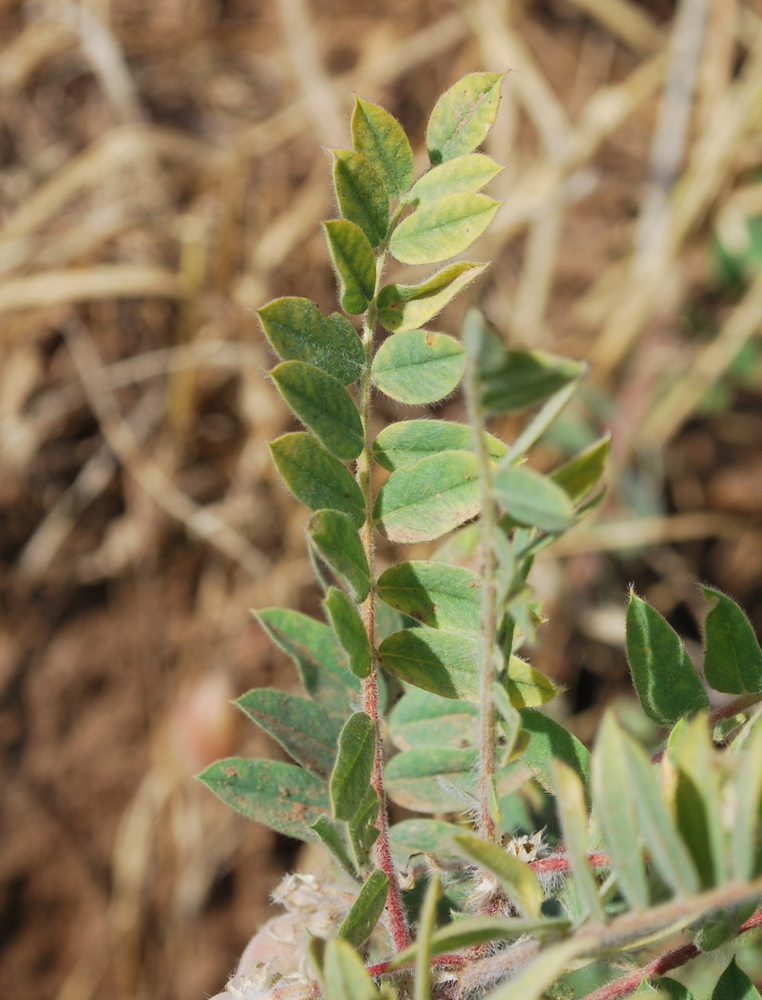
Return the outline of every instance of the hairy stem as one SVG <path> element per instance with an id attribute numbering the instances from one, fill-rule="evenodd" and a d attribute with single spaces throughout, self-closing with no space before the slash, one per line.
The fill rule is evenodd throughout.
<path id="1" fill-rule="evenodd" d="M 476 358 L 473 351 L 469 349 L 466 364 L 465 392 L 469 419 L 478 469 L 481 507 L 480 530 L 480 547 L 482 580 L 479 646 L 479 763 L 478 798 L 479 806 L 478 827 L 480 835 L 488 841 L 496 840 L 496 831 L 492 808 L 496 752 L 496 721 L 492 687 L 495 677 L 496 589 L 493 537 L 496 523 L 496 514 L 492 488 L 492 479 L 489 455 L 487 447 L 485 417 L 480 398 Z"/>
<path id="2" fill-rule="evenodd" d="M 379 248 L 374 297 L 365 315 L 363 330 L 363 344 L 365 351 L 365 365 L 359 387 L 359 406 L 364 432 L 363 449 L 357 461 L 357 481 L 364 498 L 366 517 L 360 535 L 370 571 L 371 589 L 361 608 L 362 617 L 373 654 L 370 675 L 362 681 L 363 709 L 372 720 L 375 728 L 374 758 L 371 783 L 379 798 L 379 811 L 376 825 L 380 833 L 374 849 L 376 865 L 387 875 L 389 885 L 386 905 L 390 931 L 396 948 L 399 952 L 410 944 L 410 934 L 406 919 L 394 861 L 390 849 L 388 812 L 383 779 L 383 739 L 378 708 L 378 666 L 375 651 L 375 586 L 372 502 L 371 377 L 372 350 L 377 311 L 377 299 L 386 258 L 386 243 Z"/>
<path id="3" fill-rule="evenodd" d="M 702 952 L 693 944 L 686 944 L 665 953 L 644 966 L 587 995 L 586 1000 L 617 1000 L 634 992 L 640 987 L 644 980 L 648 982 L 673 970 L 700 956 Z M 762 910 L 757 910 L 738 930 L 738 935 L 762 926 Z"/>

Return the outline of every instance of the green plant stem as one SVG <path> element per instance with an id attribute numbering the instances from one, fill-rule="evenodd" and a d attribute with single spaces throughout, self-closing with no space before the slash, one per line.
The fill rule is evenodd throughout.
<path id="1" fill-rule="evenodd" d="M 365 351 L 365 364 L 359 387 L 359 407 L 364 433 L 363 449 L 357 461 L 357 481 L 365 502 L 366 518 L 360 534 L 370 571 L 371 589 L 360 610 L 372 652 L 371 672 L 362 682 L 363 709 L 373 722 L 375 728 L 374 757 L 371 783 L 379 798 L 379 810 L 377 824 L 379 835 L 374 849 L 377 866 L 388 876 L 389 886 L 386 907 L 395 948 L 400 951 L 410 944 L 410 935 L 389 840 L 389 822 L 383 775 L 383 740 L 378 708 L 378 667 L 375 649 L 375 605 L 376 591 L 374 567 L 375 557 L 373 534 L 371 408 L 371 369 L 374 334 L 377 314 L 377 300 L 386 259 L 388 238 L 379 248 L 374 296 L 365 315 L 363 327 L 363 344 Z M 390 234 L 394 223 L 401 213 L 399 207 L 390 225 Z"/>
<path id="2" fill-rule="evenodd" d="M 469 349 L 466 366 L 465 389 L 467 406 L 478 470 L 481 506 L 480 529 L 480 547 L 482 582 L 479 645 L 479 759 L 478 800 L 479 804 L 478 827 L 480 835 L 487 841 L 496 841 L 496 831 L 492 808 L 496 753 L 496 718 L 492 690 L 495 674 L 496 597 L 495 564 L 492 541 L 496 523 L 496 515 L 490 461 L 487 447 L 485 417 L 480 398 L 476 358 L 473 351 Z"/>

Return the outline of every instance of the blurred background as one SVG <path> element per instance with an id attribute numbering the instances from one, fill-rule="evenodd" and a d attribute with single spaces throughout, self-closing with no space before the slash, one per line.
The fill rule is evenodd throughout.
<path id="1" fill-rule="evenodd" d="M 548 468 L 610 427 L 614 435 L 608 497 L 594 519 L 566 537 L 535 567 L 534 582 L 549 616 L 533 661 L 567 689 L 562 707 L 575 734 L 590 742 L 604 705 L 626 701 L 629 684 L 622 645 L 625 587 L 631 581 L 697 649 L 702 602 L 695 580 L 711 581 L 744 604 L 759 631 L 762 617 L 762 0 L 209 0 L 0 0 L 0 978 L 3 995 L 16 1000 L 187 1000 L 217 991 L 267 910 L 267 897 L 285 868 L 299 864 L 298 846 L 231 814 L 190 778 L 211 759 L 233 752 L 277 755 L 272 744 L 236 719 L 228 699 L 257 684 L 296 688 L 294 672 L 250 622 L 247 608 L 282 603 L 316 615 L 320 604 L 301 537 L 306 513 L 288 498 L 269 464 L 265 442 L 292 425 L 263 371 L 273 363 L 252 310 L 279 294 L 299 294 L 334 310 L 334 285 L 318 223 L 333 214 L 328 147 L 347 147 L 353 90 L 391 109 L 409 131 L 422 169 L 424 123 L 438 95 L 466 71 L 507 71 L 498 121 L 485 148 L 507 167 L 489 191 L 506 202 L 474 253 L 494 265 L 435 325 L 455 333 L 464 306 L 476 300 L 509 342 L 589 359 L 592 371 L 583 393 L 537 450 L 536 462 Z M 378 399 L 378 423 L 417 412 Z M 444 414 L 462 420 L 462 402 L 455 398 Z"/>

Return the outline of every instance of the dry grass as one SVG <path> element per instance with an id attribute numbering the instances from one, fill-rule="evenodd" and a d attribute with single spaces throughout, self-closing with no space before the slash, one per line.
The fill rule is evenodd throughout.
<path id="1" fill-rule="evenodd" d="M 263 444 L 290 420 L 261 374 L 270 361 L 251 310 L 277 294 L 302 294 L 333 308 L 333 286 L 317 222 L 333 212 L 324 146 L 346 146 L 353 90 L 390 107 L 415 137 L 420 164 L 425 117 L 440 90 L 467 71 L 511 69 L 490 151 L 509 167 L 492 187 L 505 204 L 478 250 L 495 260 L 475 295 L 509 341 L 589 357 L 596 391 L 577 423 L 598 426 L 606 394 L 618 399 L 610 500 L 598 522 L 569 536 L 555 559 L 574 557 L 571 573 L 602 552 L 707 539 L 759 549 L 758 505 L 704 511 L 705 494 L 681 502 L 693 479 L 675 483 L 657 457 L 675 440 L 762 327 L 762 280 L 752 260 L 740 285 L 719 291 L 710 262 L 712 233 L 746 259 L 749 221 L 762 215 L 757 169 L 762 155 L 762 5 L 759 0 L 684 0 L 676 17 L 668 0 L 491 0 L 314 4 L 296 0 L 0 0 L 0 514 L 5 603 L 0 624 L 0 697 L 23 688 L 56 640 L 53 606 L 75 623 L 97 593 L 130 643 L 137 640 L 124 588 L 159 595 L 141 604 L 159 639 L 172 670 L 146 669 L 138 761 L 118 779 L 101 846 L 74 845 L 75 856 L 94 850 L 108 873 L 75 922 L 77 897 L 63 893 L 58 928 L 39 926 L 8 889 L 0 906 L 19 927 L 4 931 L 8 995 L 84 1000 L 100 996 L 186 998 L 213 990 L 263 908 L 269 878 L 248 878 L 249 900 L 235 892 L 223 918 L 209 908 L 209 892 L 254 844 L 273 871 L 273 838 L 256 840 L 186 780 L 191 771 L 238 739 L 217 688 L 207 690 L 211 719 L 192 710 L 194 686 L 224 675 L 233 690 L 268 678 L 273 660 L 244 627 L 247 606 L 280 602 L 314 608 L 301 539 L 301 515 L 274 480 Z M 21 802 L 66 780 L 52 768 L 45 785 L 32 764 L 33 734 L 8 739 L 7 781 Z M 0 867 L 6 886 L 33 870 L 36 850 L 52 850 L 53 832 L 43 845 L 11 852 Z M 643 513 L 630 487 L 634 468 L 656 496 L 671 495 L 674 514 Z M 668 581 L 685 577 L 685 561 L 653 563 L 655 594 L 669 610 Z M 686 309 L 703 302 L 706 336 L 688 331 Z M 559 601 L 558 563 L 547 563 L 539 584 Z M 27 614 L 52 621 L 48 632 L 18 626 Z M 754 422 L 740 439 L 751 443 L 760 426 Z M 38 813 L 19 805 L 20 823 Z"/>

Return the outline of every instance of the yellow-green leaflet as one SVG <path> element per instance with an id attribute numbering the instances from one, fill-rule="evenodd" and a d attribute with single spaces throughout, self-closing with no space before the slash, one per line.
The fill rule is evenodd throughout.
<path id="1" fill-rule="evenodd" d="M 501 204 L 483 194 L 464 192 L 445 196 L 425 204 L 403 220 L 394 231 L 390 243 L 391 252 L 401 262 L 411 264 L 425 264 L 438 262 L 459 254 L 470 246 L 487 228 Z"/>
<path id="2" fill-rule="evenodd" d="M 465 353 L 461 344 L 453 338 L 444 334 L 419 330 L 390 335 L 377 352 L 372 365 L 372 377 L 376 386 L 393 399 L 412 405 L 422 405 L 435 402 L 450 394 L 457 386 L 462 378 L 465 366 Z"/>

